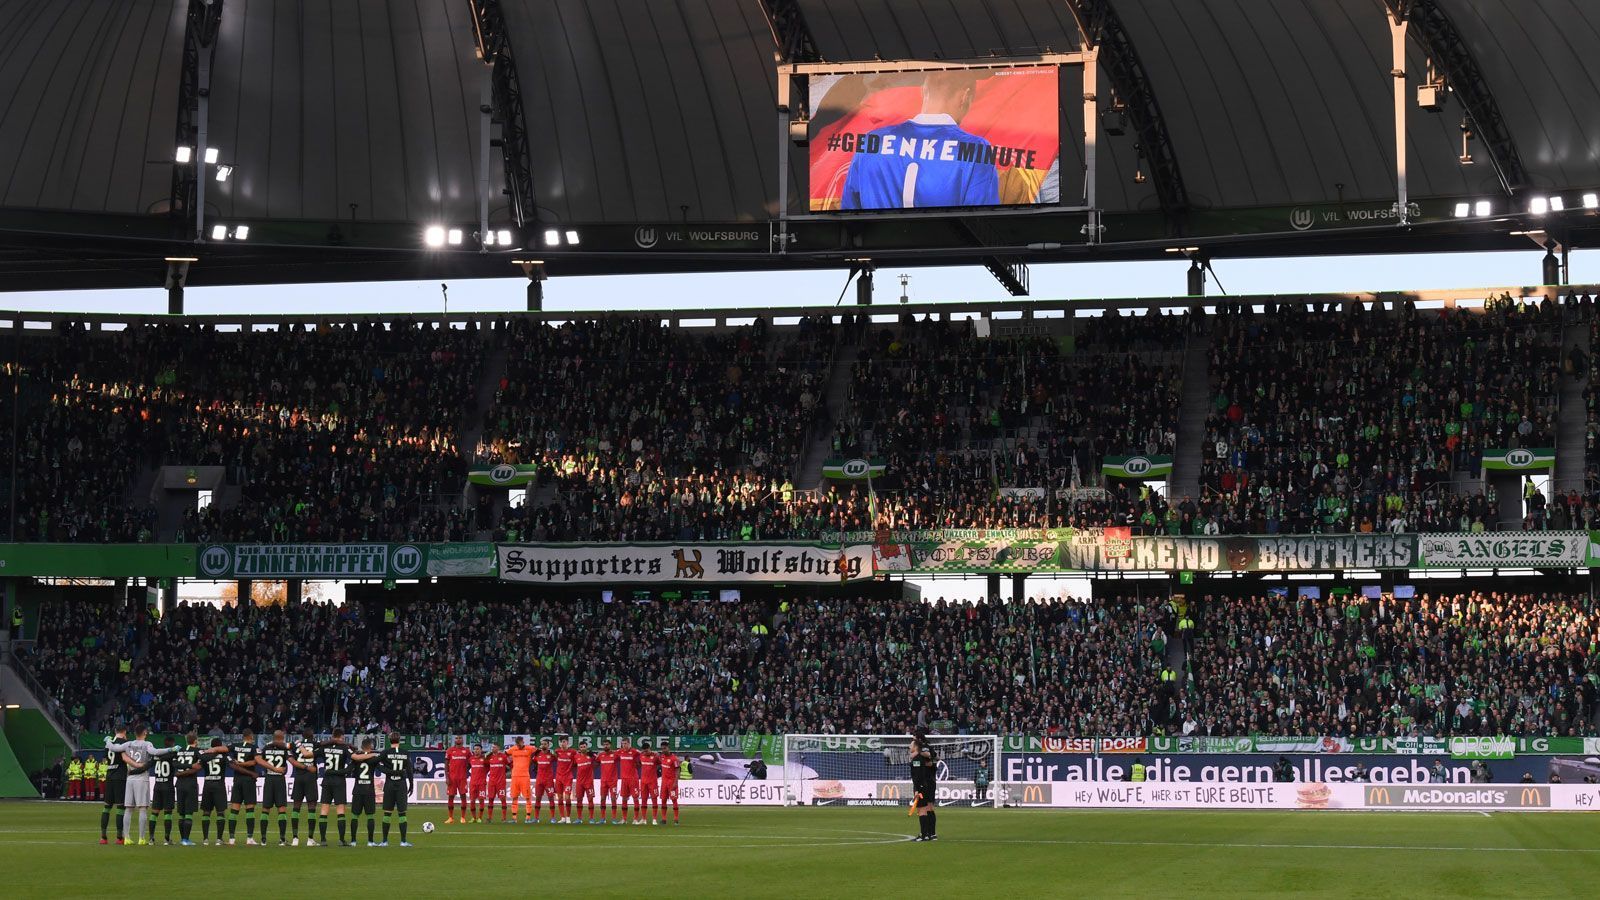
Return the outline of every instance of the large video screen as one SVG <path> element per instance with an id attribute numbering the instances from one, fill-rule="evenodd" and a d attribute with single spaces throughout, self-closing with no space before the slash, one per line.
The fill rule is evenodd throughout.
<path id="1" fill-rule="evenodd" d="M 1035 66 L 1018 68 L 960 69 L 917 72 L 826 74 L 810 76 L 809 208 L 812 212 L 919 209 L 1050 204 L 1060 202 L 1058 68 Z"/>

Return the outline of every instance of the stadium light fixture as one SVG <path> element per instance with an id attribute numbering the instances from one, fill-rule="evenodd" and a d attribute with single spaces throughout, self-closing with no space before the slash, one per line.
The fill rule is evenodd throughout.
<path id="1" fill-rule="evenodd" d="M 512 234 L 510 230 L 506 229 L 501 229 L 496 232 L 498 243 L 502 246 L 509 247 L 512 242 Z"/>
<path id="2" fill-rule="evenodd" d="M 1557 195 L 1549 197 L 1549 206 L 1552 211 L 1557 212 L 1561 212 L 1565 210 L 1564 199 Z"/>
<path id="3" fill-rule="evenodd" d="M 190 162 L 193 157 L 193 148 L 187 145 L 180 145 L 176 148 L 175 155 L 175 161 L 180 164 L 185 164 Z"/>
<path id="4" fill-rule="evenodd" d="M 441 226 L 436 225 L 427 227 L 424 234 L 424 239 L 427 246 L 432 247 L 441 247 L 445 244 L 446 234 L 445 229 Z"/>
<path id="5" fill-rule="evenodd" d="M 464 237 L 462 229 L 456 228 L 452 228 L 447 231 L 447 243 L 452 246 L 457 246 L 461 244 Z"/>
<path id="6" fill-rule="evenodd" d="M 220 153 L 218 147 L 207 147 L 205 153 L 205 162 L 209 165 L 218 163 Z"/>
<path id="7" fill-rule="evenodd" d="M 1600 208 L 1600 194 L 1591 192 L 1583 194 L 1582 199 L 1584 208 L 1589 209 L 1595 209 Z"/>
<path id="8" fill-rule="evenodd" d="M 215 179 L 218 182 L 226 182 L 233 171 L 233 167 L 228 165 L 219 165 L 216 170 Z"/>
<path id="9" fill-rule="evenodd" d="M 247 225 L 239 225 L 235 227 L 233 237 L 237 240 L 247 240 L 250 232 L 250 227 Z"/>
<path id="10" fill-rule="evenodd" d="M 559 246 L 561 242 L 561 232 L 555 229 L 547 229 L 544 233 L 544 241 L 547 246 Z"/>
<path id="11" fill-rule="evenodd" d="M 565 231 L 565 236 L 566 242 L 570 245 L 578 245 L 580 241 L 579 238 L 579 233 L 575 230 L 569 229 Z"/>
<path id="12" fill-rule="evenodd" d="M 222 241 L 227 239 L 227 229 L 225 225 L 221 224 L 217 224 L 212 227 L 211 234 L 211 239 L 215 241 Z"/>
<path id="13" fill-rule="evenodd" d="M 1490 215 L 1492 211 L 1492 203 L 1488 200 L 1478 200 L 1474 206 L 1474 214 L 1479 217 L 1486 217 Z"/>
<path id="14" fill-rule="evenodd" d="M 1549 211 L 1550 204 L 1548 198 L 1541 196 L 1531 198 L 1529 210 L 1533 215 L 1543 215 Z"/>
<path id="15" fill-rule="evenodd" d="M 198 257 L 186 256 L 182 257 L 176 256 L 164 257 L 164 261 L 170 263 L 191 263 L 199 261 Z"/>
<path id="16" fill-rule="evenodd" d="M 1454 207 L 1454 216 L 1457 218 L 1465 218 L 1469 216 L 1471 209 L 1471 204 L 1467 202 L 1457 202 Z"/>

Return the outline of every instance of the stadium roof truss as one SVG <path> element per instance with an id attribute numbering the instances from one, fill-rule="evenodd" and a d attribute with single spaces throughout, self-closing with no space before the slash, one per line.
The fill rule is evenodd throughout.
<path id="1" fill-rule="evenodd" d="M 1529 236 L 1568 247 L 1600 244 L 1600 80 L 1587 51 L 1600 43 L 1600 7 L 1582 0 L 1286 0 L 1272 4 L 1232 0 L 706 0 L 399 0 L 377 4 L 337 0 L 0 0 L 0 291 L 160 285 L 167 257 L 195 257 L 189 285 L 513 276 L 532 259 L 551 275 L 957 263 L 983 264 L 1015 293 L 1025 289 L 1028 262 L 1170 258 L 1169 251 L 1209 257 L 1529 248 Z M 1087 201 L 1037 210 L 971 209 L 926 216 L 806 213 L 806 152 L 774 118 L 794 74 L 808 67 L 936 66 L 1075 59 L 1083 62 L 1083 102 L 1063 96 L 1061 127 L 1060 171 L 1087 173 Z"/>

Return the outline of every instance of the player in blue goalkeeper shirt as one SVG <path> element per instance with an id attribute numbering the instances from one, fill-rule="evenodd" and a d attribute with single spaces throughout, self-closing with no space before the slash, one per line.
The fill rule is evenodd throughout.
<path id="1" fill-rule="evenodd" d="M 924 81 L 921 112 L 911 119 L 861 135 L 839 135 L 838 141 L 855 145 L 843 148 L 853 152 L 841 199 L 842 210 L 984 206 L 999 204 L 999 182 L 995 150 L 986 139 L 962 130 L 957 124 L 973 103 L 977 81 L 970 72 L 929 72 Z"/>

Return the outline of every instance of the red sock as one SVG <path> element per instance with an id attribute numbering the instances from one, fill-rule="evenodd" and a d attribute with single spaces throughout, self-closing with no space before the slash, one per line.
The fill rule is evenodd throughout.
<path id="1" fill-rule="evenodd" d="M 455 806 L 455 796 L 452 794 L 447 796 L 448 817 L 453 818 Z"/>

